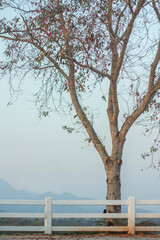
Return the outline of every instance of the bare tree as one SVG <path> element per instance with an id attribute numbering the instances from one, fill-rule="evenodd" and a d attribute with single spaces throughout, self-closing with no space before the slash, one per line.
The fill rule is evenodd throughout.
<path id="1" fill-rule="evenodd" d="M 21 80 L 30 70 L 41 83 L 41 87 L 36 96 L 37 100 L 40 104 L 41 112 L 46 116 L 49 112 L 45 110 L 51 99 L 56 109 L 55 95 L 58 93 L 61 99 L 69 94 L 71 100 L 70 111 L 73 107 L 76 113 L 74 117 L 78 117 L 85 130 L 88 135 L 89 142 L 92 142 L 102 161 L 106 172 L 107 180 L 107 199 L 121 199 L 121 186 L 120 173 L 122 162 L 123 149 L 127 134 L 132 125 L 144 114 L 147 125 L 150 121 L 157 125 L 159 124 L 160 106 L 159 100 L 160 92 L 160 77 L 159 73 L 160 45 L 158 31 L 160 20 L 160 6 L 159 1 L 153 0 L 123 0 L 119 1 L 115 0 L 99 0 L 95 1 L 81 0 L 55 0 L 27 1 L 26 3 L 16 0 L 13 1 L 1 0 L 6 9 L 15 9 L 17 15 L 11 20 L 2 20 L 1 25 L 0 38 L 4 39 L 6 46 L 5 52 L 6 56 L 6 62 L 1 63 L 1 69 L 3 73 L 9 72 L 11 74 L 11 80 L 20 71 Z M 112 142 L 112 150 L 110 154 L 100 138 L 96 133 L 93 123 L 88 115 L 80 97 L 91 92 L 99 84 L 107 83 L 108 89 L 102 97 L 106 104 Z M 106 212 L 120 212 L 121 210 L 119 206 L 109 206 Z M 159 137 L 157 137 L 151 152 L 157 151 L 159 144 Z M 124 113 L 122 109 L 122 99 L 126 104 L 126 112 Z M 124 117 L 123 122 L 119 122 L 123 114 Z"/>

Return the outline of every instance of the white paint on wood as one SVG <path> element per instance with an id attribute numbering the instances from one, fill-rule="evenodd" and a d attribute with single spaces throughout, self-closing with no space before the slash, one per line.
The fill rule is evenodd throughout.
<path id="1" fill-rule="evenodd" d="M 71 205 L 76 206 L 74 205 L 85 206 L 83 205 L 88 206 L 88 205 L 91 206 L 96 206 L 96 205 L 100 206 L 103 205 L 101 206 L 112 205 L 128 205 L 128 200 L 52 200 L 52 204 L 55 205 L 62 205 L 67 206 Z"/>
<path id="2" fill-rule="evenodd" d="M 44 218 L 45 216 L 45 214 L 43 213 L 0 213 L 0 217 L 3 218 Z"/>
<path id="3" fill-rule="evenodd" d="M 0 218 L 44 218 L 45 226 L 0 226 L 0 231 L 10 231 L 14 232 L 18 231 L 23 232 L 23 231 L 28 232 L 44 232 L 49 234 L 53 231 L 61 231 L 68 232 L 81 231 L 110 232 L 119 232 L 128 231 L 128 233 L 133 234 L 137 231 L 160 231 L 160 227 L 154 226 L 139 226 L 135 227 L 135 218 L 160 218 L 160 213 L 139 213 L 135 214 L 135 201 L 133 197 L 126 200 L 68 200 L 70 201 L 64 200 L 53 200 L 50 198 L 46 198 L 44 202 L 44 200 L 0 200 L 0 205 L 41 205 L 41 206 L 45 205 L 45 213 L 0 213 Z M 114 226 L 106 227 L 98 226 L 92 227 L 70 226 L 52 226 L 52 218 L 56 219 L 57 218 L 84 218 L 88 219 L 93 218 L 97 219 L 104 218 L 102 219 L 109 218 L 128 218 L 128 226 Z M 81 205 L 88 206 L 92 206 L 121 205 L 128 205 L 128 213 L 52 213 L 52 205 L 63 205 L 68 206 L 72 205 L 74 206 Z M 138 200 L 136 203 L 138 205 L 160 205 L 160 200 Z"/>
<path id="4" fill-rule="evenodd" d="M 0 200 L 0 205 L 39 205 L 37 206 L 41 205 L 44 205 L 45 203 L 45 201 L 43 200 Z"/>
<path id="5" fill-rule="evenodd" d="M 9 232 L 9 231 L 14 232 L 44 232 L 44 228 L 45 230 L 44 226 L 0 226 L 0 232 L 4 231 Z"/>
<path id="6" fill-rule="evenodd" d="M 136 205 L 160 205 L 160 200 L 137 200 L 136 203 Z"/>
<path id="7" fill-rule="evenodd" d="M 105 218 L 103 219 L 110 218 L 128 218 L 128 213 L 84 213 L 86 214 L 80 213 L 53 213 L 52 216 L 52 218 L 56 219 L 57 218 L 65 218 L 63 219 L 70 218 L 85 218 L 90 219 Z"/>
<path id="8" fill-rule="evenodd" d="M 144 231 L 151 231 L 149 232 L 156 231 L 160 231 L 160 226 L 138 226 L 134 228 L 137 230 L 135 231 L 141 231 L 139 232 Z"/>
<path id="9" fill-rule="evenodd" d="M 136 218 L 148 218 L 146 219 L 151 218 L 160 218 L 160 213 L 137 213 L 136 216 Z"/>
<path id="10" fill-rule="evenodd" d="M 52 202 L 51 198 L 46 198 L 45 201 L 45 233 L 47 234 L 51 234 L 52 220 Z"/>
<path id="11" fill-rule="evenodd" d="M 135 198 L 133 197 L 131 197 L 127 200 L 129 200 L 128 211 L 128 233 L 131 234 L 135 234 Z"/>
<path id="12" fill-rule="evenodd" d="M 128 227 L 124 226 L 117 226 L 103 227 L 99 226 L 87 227 L 69 226 L 52 226 L 52 232 L 81 232 L 85 231 L 92 232 L 121 232 L 125 231 L 124 232 L 128 231 Z"/>

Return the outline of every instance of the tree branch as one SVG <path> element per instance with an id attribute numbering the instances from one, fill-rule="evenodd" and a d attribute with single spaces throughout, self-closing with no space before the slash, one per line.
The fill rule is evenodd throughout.
<path id="1" fill-rule="evenodd" d="M 31 40 L 29 39 L 21 39 L 9 37 L 3 35 L 2 36 L 0 32 L 0 38 L 1 38 L 13 41 L 17 41 L 24 42 L 31 43 Z"/>
<path id="2" fill-rule="evenodd" d="M 156 5 L 155 0 L 152 0 L 152 4 L 155 12 L 156 12 L 157 17 L 160 23 L 160 14 Z"/>
<path id="3" fill-rule="evenodd" d="M 123 44 L 119 59 L 118 60 L 117 66 L 115 74 L 116 78 L 118 78 L 119 74 L 119 72 L 121 68 L 123 62 L 124 56 L 127 46 L 129 40 L 133 27 L 134 22 L 137 16 L 141 9 L 143 4 L 144 4 L 145 0 L 139 0 L 139 2 L 138 3 L 135 11 L 132 15 L 132 17 L 122 37 L 121 38 L 122 40 L 125 36 L 125 39 L 123 40 Z"/>
<path id="4" fill-rule="evenodd" d="M 148 105 L 155 95 L 155 93 L 156 93 L 159 88 L 160 90 L 160 79 L 159 79 L 156 85 L 152 90 L 153 91 L 148 92 L 144 98 L 143 101 L 142 105 L 137 109 L 128 117 L 127 118 L 125 122 L 122 127 L 119 135 L 121 139 L 124 139 L 129 129 L 136 120 L 145 110 Z"/>
<path id="5" fill-rule="evenodd" d="M 82 67 L 87 68 L 100 75 L 103 77 L 107 77 L 110 81 L 111 77 L 109 74 L 108 74 L 98 70 L 95 68 L 94 67 L 82 64 L 76 60 L 74 59 L 73 58 L 74 64 L 75 62 L 78 66 Z"/>
<path id="6" fill-rule="evenodd" d="M 51 58 L 47 52 L 48 51 L 46 51 L 41 47 L 35 43 L 32 43 L 33 47 L 34 46 L 42 52 L 44 53 L 45 57 L 49 59 L 51 63 L 52 62 L 53 63 L 55 68 L 59 71 L 66 80 L 69 80 L 69 76 L 62 70 L 56 62 L 56 61 L 53 60 L 53 58 Z"/>
<path id="7" fill-rule="evenodd" d="M 122 41 L 123 39 L 126 35 L 128 32 L 128 28 L 131 24 L 132 26 L 132 21 L 134 21 L 136 16 L 137 16 L 142 7 L 142 6 L 145 2 L 145 0 L 139 0 L 139 2 L 138 3 L 135 11 L 132 15 L 132 17 L 129 24 L 128 25 L 125 31 L 120 38 Z"/>
<path id="8" fill-rule="evenodd" d="M 160 60 L 160 40 L 159 42 L 157 52 L 157 53 L 153 62 L 151 65 L 150 75 L 149 79 L 149 83 L 148 90 L 150 90 L 154 84 L 155 75 L 155 71 L 158 64 Z"/>
<path id="9" fill-rule="evenodd" d="M 118 33 L 119 25 L 121 18 L 123 15 L 123 14 L 127 8 L 127 3 L 126 5 L 122 11 L 121 12 L 118 18 L 116 26 L 115 33 L 116 35 Z"/>
<path id="10" fill-rule="evenodd" d="M 126 135 L 128 131 L 131 126 L 136 120 L 145 110 L 150 102 L 152 100 L 156 93 L 160 88 L 160 75 L 158 79 L 155 84 L 154 82 L 155 78 L 155 71 L 159 61 L 160 61 L 160 41 L 159 43 L 156 55 L 152 64 L 151 65 L 150 76 L 149 78 L 148 89 L 147 93 L 143 99 L 143 101 L 141 105 L 128 117 L 127 118 L 125 122 L 122 127 L 120 132 L 121 138 L 125 138 Z"/>
<path id="11" fill-rule="evenodd" d="M 69 87 L 71 99 L 76 112 L 81 122 L 88 134 L 94 146 L 98 152 L 104 164 L 104 166 L 106 166 L 106 162 L 109 161 L 109 157 L 107 151 L 106 153 L 105 147 L 98 137 L 91 123 L 88 119 L 86 114 L 82 108 L 79 102 L 76 91 L 75 82 L 75 78 L 74 73 L 75 75 L 75 69 L 74 62 L 71 50 L 69 48 L 68 52 L 69 58 L 70 58 L 69 63 Z M 69 47 L 69 45 L 67 46 Z"/>
<path id="12" fill-rule="evenodd" d="M 49 68 L 54 68 L 56 66 L 52 65 L 54 66 L 50 66 L 40 67 L 35 67 L 37 66 L 33 67 L 33 69 L 37 70 L 41 70 Z"/>
<path id="13" fill-rule="evenodd" d="M 122 49 L 120 55 L 118 59 L 117 44 L 111 37 L 112 60 L 112 64 L 111 75 L 112 81 L 110 85 L 109 96 L 109 103 L 107 111 L 109 119 L 112 138 L 113 140 L 118 133 L 118 117 L 119 111 L 117 93 L 117 82 L 120 70 L 123 62 L 124 56 L 127 46 L 133 27 L 134 22 L 136 18 L 136 17 L 140 11 L 145 0 L 139 0 L 135 12 L 132 13 L 132 17 L 125 31 L 123 43 Z M 112 31 L 111 26 L 109 27 L 109 31 Z M 111 15 L 109 19 L 110 21 L 111 17 Z"/>
<path id="14" fill-rule="evenodd" d="M 36 11 L 34 10 L 27 10 L 20 8 L 21 7 L 17 5 L 19 4 L 15 4 L 17 3 L 14 4 L 18 6 L 14 6 L 13 4 L 10 4 L 6 1 L 4 1 L 3 4 L 5 8 L 10 7 L 13 9 L 18 10 L 25 13 L 32 13 Z M 12 2 L 12 1 L 11 0 L 11 2 Z M 6 6 L 5 7 L 5 5 L 6 5 Z"/>
<path id="15" fill-rule="evenodd" d="M 92 141 L 93 144 L 96 149 L 101 157 L 101 158 L 105 166 L 106 164 L 106 163 L 109 159 L 108 153 L 107 153 L 103 144 L 98 137 L 91 123 L 88 119 L 85 112 L 83 110 L 79 102 L 76 91 L 74 78 L 74 74 L 73 70 L 74 66 L 73 61 L 70 67 L 70 76 L 72 76 L 72 79 L 70 79 L 69 90 L 70 88 L 70 94 L 72 101 L 73 104 L 76 111 L 77 115 L 79 118 L 82 124 L 86 130 L 89 136 Z"/>
<path id="16" fill-rule="evenodd" d="M 48 51 L 46 51 L 41 47 L 37 44 L 28 39 L 23 39 L 13 38 L 5 36 L 1 36 L 0 34 L 0 38 L 7 39 L 7 40 L 16 41 L 16 42 L 18 41 L 22 42 L 26 42 L 32 45 L 38 49 L 42 52 L 44 53 L 45 57 L 49 59 L 54 65 L 54 66 L 62 75 L 62 76 L 68 80 L 69 80 L 69 76 L 65 73 L 53 59 L 54 58 L 51 58 L 47 52 Z"/>

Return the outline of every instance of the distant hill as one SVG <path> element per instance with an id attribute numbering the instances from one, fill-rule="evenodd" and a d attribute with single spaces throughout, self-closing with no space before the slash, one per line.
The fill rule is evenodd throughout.
<path id="1" fill-rule="evenodd" d="M 47 192 L 42 194 L 34 193 L 35 192 L 30 192 L 22 190 L 18 191 L 14 189 L 11 185 L 4 180 L 2 179 L 0 179 L 0 199 L 13 199 L 30 200 L 44 200 L 44 198 L 48 197 L 52 197 L 52 199 L 57 200 L 88 200 L 92 198 L 86 198 L 78 197 L 70 193 L 66 192 L 63 193 L 59 195 L 56 194 L 51 192 Z"/>
<path id="2" fill-rule="evenodd" d="M 4 199 L 27 200 L 43 200 L 47 197 L 51 197 L 54 200 L 94 200 L 88 197 L 79 197 L 70 193 L 66 192 L 63 193 L 59 195 L 56 194 L 51 192 L 47 192 L 42 194 L 35 193 L 22 190 L 18 191 L 14 189 L 11 185 L 4 180 L 0 178 L 0 199 Z M 73 213 L 102 213 L 105 207 L 106 206 L 57 206 L 53 206 L 53 212 L 66 213 L 68 212 Z M 44 207 L 42 206 L 17 206 L 13 205 L 10 206 L 0 205 L 0 212 L 4 212 L 2 211 L 9 212 L 44 212 Z M 137 214 L 138 213 L 142 213 L 153 212 L 148 210 L 142 209 L 136 209 Z M 122 209 L 123 212 L 127 212 L 127 208 L 125 205 Z"/>
<path id="3" fill-rule="evenodd" d="M 35 193 L 22 190 L 18 191 L 14 189 L 11 185 L 4 180 L 0 178 L 0 199 L 25 200 L 43 200 L 47 197 L 51 197 L 54 200 L 93 200 L 90 198 L 86 197 L 82 198 L 67 192 L 65 192 L 59 195 L 56 194 L 51 192 L 47 192 L 42 194 Z M 68 206 L 53 206 L 54 212 L 75 212 L 79 213 L 83 212 L 87 212 L 91 213 L 96 211 L 97 212 L 103 212 L 103 206 L 98 207 L 94 207 Z M 44 212 L 44 207 L 40 206 L 10 206 L 0 205 L 0 212 L 4 211 L 9 212 Z"/>

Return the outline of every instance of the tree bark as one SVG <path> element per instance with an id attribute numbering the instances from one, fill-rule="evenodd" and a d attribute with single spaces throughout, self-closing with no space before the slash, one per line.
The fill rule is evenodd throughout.
<path id="1" fill-rule="evenodd" d="M 120 200 L 121 198 L 121 177 L 120 179 L 121 163 L 122 163 L 121 160 L 117 160 L 117 161 L 112 162 L 108 164 L 107 165 L 106 169 L 107 181 L 107 195 L 106 199 L 109 200 Z M 117 206 L 118 205 L 114 206 L 106 206 L 106 212 L 109 213 L 120 213 L 121 211 L 121 206 Z M 115 225 L 120 225 L 121 222 L 120 219 L 106 219 L 106 223 L 108 226 Z"/>

